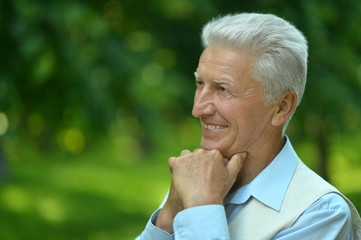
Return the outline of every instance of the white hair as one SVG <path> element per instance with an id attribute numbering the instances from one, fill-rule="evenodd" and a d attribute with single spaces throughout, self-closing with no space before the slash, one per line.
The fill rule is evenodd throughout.
<path id="1" fill-rule="evenodd" d="M 204 27 L 202 33 L 202 38 L 203 46 L 206 47 L 213 44 L 228 48 L 243 49 L 250 50 L 254 57 L 253 62 L 252 76 L 256 81 L 260 82 L 263 88 L 263 99 L 265 104 L 272 104 L 277 103 L 278 99 L 285 93 L 291 91 L 296 93 L 297 97 L 297 107 L 301 101 L 304 91 L 306 83 L 308 50 L 307 41 L 303 34 L 295 27 L 290 23 L 281 18 L 271 14 L 245 13 L 229 15 L 216 18 L 207 23 Z M 284 131 L 288 123 L 289 119 L 284 126 Z"/>

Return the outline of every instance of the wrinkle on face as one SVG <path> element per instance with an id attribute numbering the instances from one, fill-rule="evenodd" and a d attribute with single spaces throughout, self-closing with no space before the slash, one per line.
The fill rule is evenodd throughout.
<path id="1" fill-rule="evenodd" d="M 217 79 L 212 79 L 212 82 L 230 84 L 234 98 L 258 97 L 259 93 L 261 93 L 263 101 L 263 89 L 260 83 L 256 81 L 252 78 L 252 66 L 254 57 L 251 51 L 247 50 L 238 50 L 223 48 L 211 47 L 214 49 L 221 49 L 218 51 L 233 52 L 239 53 L 237 55 L 233 54 L 218 54 L 217 50 L 206 54 L 202 54 L 199 61 L 199 66 L 207 66 L 208 69 L 219 69 Z M 199 67 L 195 73 L 195 78 L 201 79 L 201 75 L 197 72 L 200 70 Z M 235 75 L 235 69 L 240 70 Z M 239 60 L 241 55 L 243 59 Z M 249 79 L 253 81 L 244 81 Z M 215 53 L 217 55 L 215 58 Z"/>
<path id="2" fill-rule="evenodd" d="M 193 115 L 199 118 L 205 123 L 227 125 L 227 128 L 217 132 L 203 130 L 202 140 L 201 144 L 203 148 L 220 150 L 225 157 L 231 156 L 244 150 L 258 149 L 257 143 L 262 139 L 264 134 L 270 126 L 270 117 L 272 114 L 272 108 L 265 106 L 263 100 L 263 89 L 260 83 L 254 80 L 251 75 L 253 60 L 253 56 L 246 51 L 237 51 L 213 46 L 209 46 L 201 55 L 198 67 L 195 73 L 197 88 L 195 99 L 195 106 L 193 109 Z M 202 105 L 202 96 L 207 96 L 207 105 Z M 203 109 L 199 106 L 205 106 Z"/>

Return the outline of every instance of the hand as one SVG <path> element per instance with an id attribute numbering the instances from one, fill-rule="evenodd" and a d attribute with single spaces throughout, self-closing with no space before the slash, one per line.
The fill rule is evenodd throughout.
<path id="1" fill-rule="evenodd" d="M 215 204 L 223 204 L 223 200 L 229 191 L 236 179 L 238 173 L 241 168 L 243 160 L 242 154 L 237 154 L 232 157 L 231 160 L 224 158 L 218 150 L 210 150 L 197 149 L 192 153 L 186 150 L 182 152 L 181 157 L 173 157 L 169 159 L 169 168 L 172 173 L 172 182 L 175 191 L 178 197 L 178 201 L 184 208 L 188 208 L 202 205 Z"/>
<path id="2" fill-rule="evenodd" d="M 166 202 L 160 211 L 155 222 L 155 225 L 160 228 L 170 233 L 171 235 L 174 231 L 173 230 L 173 220 L 177 213 L 183 210 L 184 208 L 181 200 L 178 196 L 177 192 L 175 190 L 174 185 L 172 180 L 167 200 Z M 187 150 L 183 150 L 180 156 L 183 156 L 191 152 Z"/>
<path id="3" fill-rule="evenodd" d="M 226 195 L 235 181 L 238 173 L 241 168 L 243 160 L 248 156 L 245 152 L 235 155 L 229 160 L 224 158 L 217 149 L 209 151 L 200 149 L 196 149 L 193 153 L 188 150 L 182 150 L 180 157 L 171 157 L 168 162 L 170 171 L 172 174 L 172 181 L 167 201 L 159 213 L 155 225 L 169 233 L 173 233 L 173 220 L 177 213 L 183 209 L 202 205 L 213 204 L 223 204 L 223 200 Z"/>

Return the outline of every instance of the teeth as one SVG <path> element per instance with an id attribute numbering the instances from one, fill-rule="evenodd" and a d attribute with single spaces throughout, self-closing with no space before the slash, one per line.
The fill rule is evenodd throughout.
<path id="1" fill-rule="evenodd" d="M 222 129 L 227 128 L 227 126 L 215 125 L 211 125 L 203 124 L 203 126 L 204 128 L 213 130 L 214 129 Z"/>

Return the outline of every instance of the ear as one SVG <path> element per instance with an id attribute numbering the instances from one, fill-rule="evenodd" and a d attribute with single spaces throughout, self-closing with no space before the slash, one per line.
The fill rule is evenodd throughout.
<path id="1" fill-rule="evenodd" d="M 297 94 L 294 92 L 286 92 L 280 99 L 278 103 L 275 107 L 276 107 L 271 122 L 273 126 L 279 126 L 285 123 L 290 117 L 294 111 L 295 108 L 297 103 Z"/>

